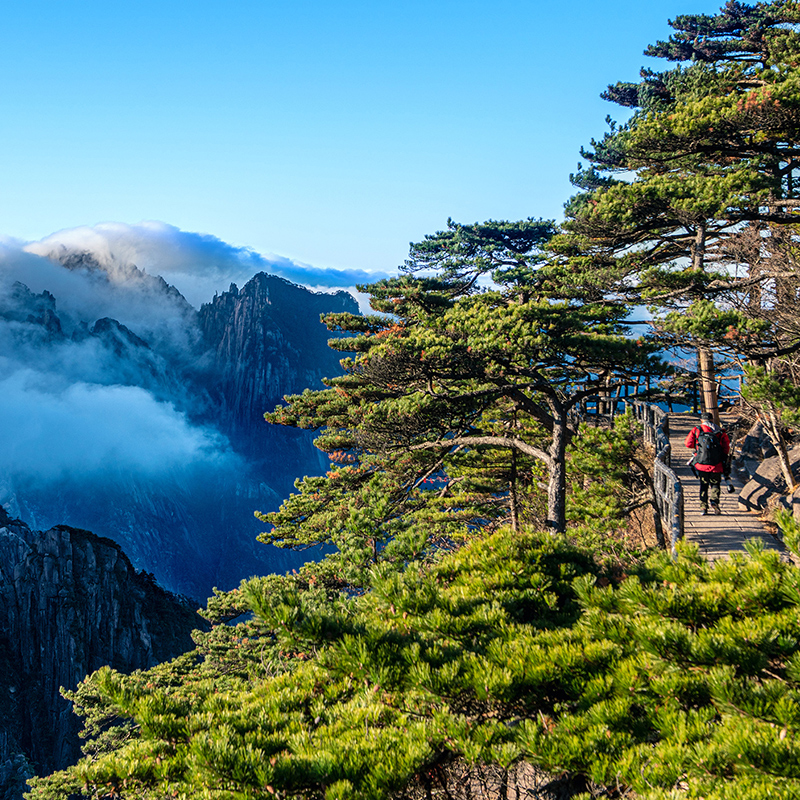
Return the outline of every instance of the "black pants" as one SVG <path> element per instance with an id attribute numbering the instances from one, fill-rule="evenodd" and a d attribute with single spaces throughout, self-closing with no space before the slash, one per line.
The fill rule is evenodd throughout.
<path id="1" fill-rule="evenodd" d="M 700 482 L 700 487 L 699 491 L 701 508 L 708 509 L 709 500 L 713 505 L 719 505 L 720 501 L 722 474 L 705 472 L 698 470 L 698 474 Z"/>

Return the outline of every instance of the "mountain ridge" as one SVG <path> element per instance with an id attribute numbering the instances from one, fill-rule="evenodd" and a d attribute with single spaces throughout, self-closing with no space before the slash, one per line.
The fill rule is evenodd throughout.
<path id="1" fill-rule="evenodd" d="M 318 385 L 322 377 L 339 372 L 338 356 L 327 348 L 327 331 L 318 319 L 323 312 L 358 309 L 354 299 L 346 291 L 329 294 L 311 291 L 276 276 L 258 273 L 240 288 L 235 286 L 195 310 L 172 285 L 133 266 L 114 265 L 114 278 L 103 263 L 87 253 L 59 254 L 53 266 L 68 272 L 70 292 L 62 297 L 49 289 L 37 292 L 18 280 L 0 295 L 0 344 L 5 340 L 11 368 L 0 379 L 0 403 L 17 403 L 18 429 L 5 431 L 10 442 L 21 441 L 15 452 L 42 466 L 20 474 L 10 454 L 0 464 L 0 504 L 32 526 L 44 529 L 63 523 L 111 537 L 123 547 L 137 568 L 151 570 L 168 589 L 203 600 L 215 586 L 230 588 L 249 575 L 299 567 L 308 557 L 255 542 L 261 527 L 252 512 L 274 509 L 300 475 L 324 472 L 328 463 L 305 432 L 272 429 L 262 418 L 285 395 Z M 74 444 L 58 444 L 76 424 L 86 431 Z M 143 438 L 137 420 L 156 419 L 155 434 Z M 58 469 L 47 462 L 50 449 L 56 448 Z M 92 475 L 81 464 L 93 453 Z M 96 403 L 97 414 L 75 404 Z M 32 437 L 37 425 L 43 428 L 38 440 Z M 44 480 L 41 475 L 52 473 L 63 477 Z"/>

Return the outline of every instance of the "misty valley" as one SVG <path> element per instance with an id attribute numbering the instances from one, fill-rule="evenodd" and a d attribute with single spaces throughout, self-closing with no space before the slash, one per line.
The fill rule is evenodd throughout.
<path id="1" fill-rule="evenodd" d="M 163 587 L 202 602 L 215 586 L 232 589 L 243 577 L 295 567 L 305 558 L 255 542 L 262 525 L 253 516 L 254 510 L 274 510 L 299 476 L 325 471 L 325 463 L 307 434 L 267 426 L 262 417 L 286 394 L 321 385 L 319 379 L 338 370 L 337 355 L 327 348 L 327 332 L 319 320 L 321 312 L 358 310 L 348 293 L 319 294 L 260 272 L 239 289 L 234 284 L 195 310 L 174 287 L 128 263 L 103 264 L 93 253 L 63 250 L 55 258 L 27 257 L 33 288 L 14 275 L 0 274 L 6 280 L 0 299 L 0 439 L 0 502 L 10 515 L 41 531 L 59 523 L 86 529 L 119 542 L 136 567 L 152 573 Z"/>

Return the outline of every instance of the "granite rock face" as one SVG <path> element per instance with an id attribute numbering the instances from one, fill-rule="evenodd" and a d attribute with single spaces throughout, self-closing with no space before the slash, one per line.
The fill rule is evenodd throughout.
<path id="1" fill-rule="evenodd" d="M 275 276 L 258 273 L 240 289 L 235 285 L 200 308 L 199 321 L 207 353 L 205 357 L 205 375 L 199 376 L 211 400 L 215 422 L 281 500 L 294 490 L 294 479 L 309 474 L 321 474 L 328 468 L 327 461 L 312 444 L 313 435 L 307 432 L 266 424 L 262 416 L 282 401 L 284 395 L 300 393 L 307 388 L 322 388 L 323 377 L 341 374 L 340 354 L 327 346 L 331 334 L 320 321 L 320 314 L 335 312 L 358 313 L 358 307 L 351 294 L 341 291 L 331 294 L 315 293 Z"/>
<path id="2" fill-rule="evenodd" d="M 760 465 L 764 460 L 772 458 L 777 454 L 776 448 L 770 440 L 761 422 L 756 422 L 748 431 L 741 443 L 741 451 L 733 466 L 747 480 L 753 479 Z"/>
<path id="3" fill-rule="evenodd" d="M 320 314 L 335 312 L 359 313 L 357 305 L 351 294 L 341 291 L 331 294 L 315 293 L 275 276 L 259 273 L 240 289 L 234 284 L 225 292 L 200 308 L 199 317 L 203 338 L 212 355 L 209 367 L 212 395 L 219 404 L 220 417 L 226 430 L 238 438 L 257 436 L 264 427 L 262 416 L 280 402 L 283 395 L 302 392 L 306 388 L 322 388 L 321 378 L 340 373 L 339 360 L 342 356 L 327 346 L 330 334 L 320 320 Z"/>
<path id="4" fill-rule="evenodd" d="M 771 504 L 772 498 L 780 498 L 785 495 L 788 489 L 780 467 L 778 456 L 773 456 L 762 460 L 752 477 L 745 485 L 739 494 L 739 509 L 746 511 L 759 511 L 768 508 Z M 793 475 L 796 480 L 800 479 L 800 447 L 797 446 L 788 451 L 789 461 Z"/>
<path id="5" fill-rule="evenodd" d="M 75 762 L 80 754 L 79 721 L 59 692 L 60 687 L 73 689 L 87 674 L 106 664 L 125 672 L 149 667 L 193 648 L 190 632 L 205 624 L 186 601 L 161 589 L 149 574 L 137 572 L 118 544 L 85 531 L 60 525 L 41 533 L 10 517 L 0 507 L 0 797 L 17 797 L 23 780 L 31 773 L 45 774 Z"/>

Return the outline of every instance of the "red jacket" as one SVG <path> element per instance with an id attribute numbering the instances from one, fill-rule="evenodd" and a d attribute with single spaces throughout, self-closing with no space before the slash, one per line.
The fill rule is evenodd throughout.
<path id="1" fill-rule="evenodd" d="M 730 441 L 728 435 L 724 430 L 720 430 L 719 435 L 720 443 L 726 459 L 720 464 L 714 465 L 694 464 L 695 468 L 699 471 L 711 473 L 724 473 L 728 456 L 730 451 Z M 697 441 L 697 437 L 700 429 L 696 427 L 689 432 L 685 441 L 685 446 L 692 451 L 696 451 Z M 710 432 L 714 430 L 711 427 L 701 423 L 701 428 L 705 431 Z"/>

